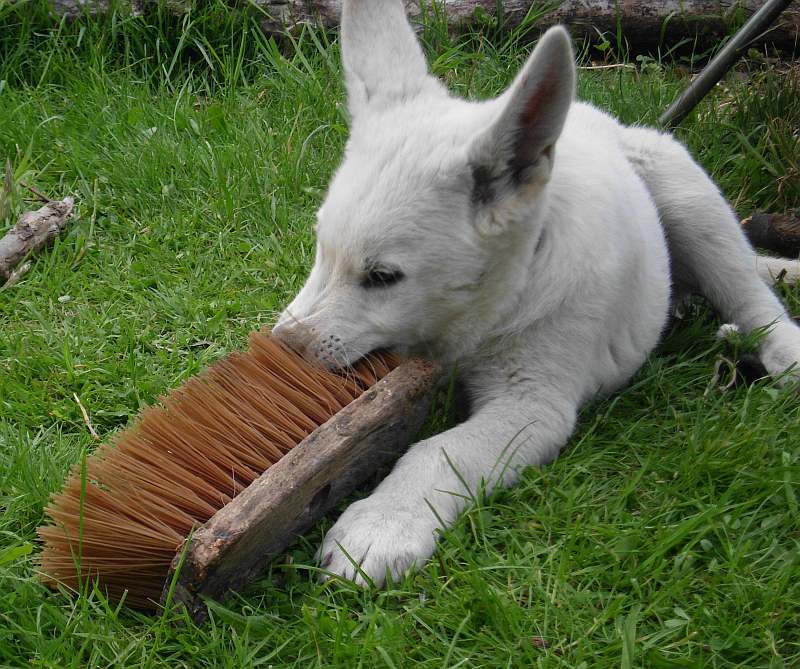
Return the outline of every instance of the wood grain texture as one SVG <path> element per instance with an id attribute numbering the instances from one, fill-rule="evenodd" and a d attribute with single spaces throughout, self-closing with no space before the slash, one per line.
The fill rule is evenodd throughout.
<path id="1" fill-rule="evenodd" d="M 672 44 L 685 37 L 698 37 L 703 44 L 712 45 L 729 32 L 731 25 L 756 11 L 764 4 L 764 0 L 565 0 L 539 20 L 537 26 L 542 29 L 560 22 L 568 25 L 575 36 L 597 41 L 599 30 L 615 40 L 618 21 L 624 35 L 633 48 L 646 48 L 664 44 Z M 295 31 L 307 24 L 332 29 L 338 27 L 342 0 L 251 0 L 258 10 L 265 33 L 276 34 Z M 497 0 L 444 0 L 443 4 L 449 24 L 453 30 L 458 30 L 497 15 Z M 800 35 L 800 6 L 795 2 L 760 42 L 770 42 L 787 49 L 795 49 Z M 49 0 L 55 15 L 73 17 L 83 13 L 94 14 L 107 12 L 112 3 L 107 0 Z M 532 7 L 542 5 L 531 0 L 501 0 L 505 28 L 514 28 L 523 20 Z M 135 15 L 157 0 L 121 0 L 112 4 Z M 404 0 L 412 22 L 418 22 L 421 15 L 419 0 Z M 175 0 L 159 0 L 176 13 L 184 12 L 189 4 Z M 230 5 L 244 7 L 248 5 L 229 0 Z"/>
<path id="2" fill-rule="evenodd" d="M 391 463 L 406 449 L 424 421 L 433 390 L 442 373 L 436 365 L 412 358 L 403 363 L 306 438 L 193 534 L 187 547 L 176 555 L 162 598 L 163 603 L 174 583 L 173 602 L 185 606 L 195 621 L 203 620 L 207 614 L 203 598 L 221 599 L 229 592 L 239 590 L 262 572 L 268 563 L 347 495 L 383 466 Z M 184 561 L 176 577 L 182 557 Z"/>
<path id="3" fill-rule="evenodd" d="M 53 241 L 67 225 L 73 209 L 74 203 L 72 198 L 68 197 L 63 200 L 57 201 L 51 201 L 38 210 L 24 213 L 19 220 L 0 240 L 0 286 L 10 279 L 15 267 L 27 256 L 38 251 Z"/>

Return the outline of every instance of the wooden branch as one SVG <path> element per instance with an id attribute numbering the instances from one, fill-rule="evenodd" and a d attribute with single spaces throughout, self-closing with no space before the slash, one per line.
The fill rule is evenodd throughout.
<path id="1" fill-rule="evenodd" d="M 800 254 L 800 208 L 784 213 L 769 213 L 757 212 L 743 220 L 741 224 L 746 235 L 753 246 L 788 257 L 797 258 Z"/>
<path id="2" fill-rule="evenodd" d="M 417 358 L 403 363 L 361 396 L 316 430 L 270 468 L 193 534 L 187 549 L 176 554 L 161 603 L 165 603 L 172 589 L 172 602 L 185 606 L 195 621 L 202 621 L 207 615 L 203 597 L 220 599 L 230 592 L 239 590 L 264 570 L 267 564 L 372 474 L 393 461 L 405 450 L 424 421 L 433 389 L 442 374 L 438 367 Z"/>
<path id="3" fill-rule="evenodd" d="M 684 37 L 699 37 L 704 44 L 712 44 L 728 33 L 735 17 L 741 14 L 750 15 L 764 4 L 762 0 L 564 0 L 556 9 L 545 14 L 537 23 L 537 29 L 560 23 L 568 24 L 574 36 L 597 41 L 599 32 L 606 32 L 614 42 L 618 23 L 625 37 L 635 49 L 674 44 Z M 250 0 L 262 16 L 262 26 L 267 34 L 282 34 L 308 24 L 330 29 L 338 27 L 342 0 Z M 497 0 L 443 0 L 447 23 L 455 30 L 470 27 L 497 15 Z M 55 15 L 73 17 L 83 14 L 98 14 L 107 12 L 111 6 L 126 6 L 134 14 L 140 13 L 146 5 L 153 4 L 158 0 L 125 0 L 113 3 L 108 0 L 49 0 Z M 795 49 L 800 33 L 800 6 L 796 3 L 785 10 L 781 18 L 762 40 L 789 49 Z M 510 29 L 519 25 L 531 9 L 542 4 L 529 0 L 502 0 L 503 25 Z M 421 19 L 420 0 L 404 0 L 412 21 Z M 160 0 L 178 14 L 191 4 Z M 247 5 L 234 0 L 228 0 L 232 7 Z M 423 3 L 430 9 L 431 1 Z"/>
<path id="4" fill-rule="evenodd" d="M 22 215 L 19 220 L 0 241 L 0 280 L 4 283 L 9 282 L 14 274 L 15 267 L 26 257 L 30 254 L 35 253 L 53 241 L 66 226 L 72 212 L 74 204 L 72 197 L 68 197 L 63 200 L 50 202 L 37 211 L 27 212 Z"/>
<path id="5" fill-rule="evenodd" d="M 27 190 L 37 198 L 43 202 L 47 204 L 53 201 L 50 198 L 34 187 L 20 181 L 19 183 L 23 188 Z"/>

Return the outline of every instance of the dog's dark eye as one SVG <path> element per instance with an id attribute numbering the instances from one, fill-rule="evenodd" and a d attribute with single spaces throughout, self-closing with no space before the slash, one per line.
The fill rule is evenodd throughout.
<path id="1" fill-rule="evenodd" d="M 385 288 L 396 284 L 403 279 L 405 275 L 402 271 L 395 269 L 373 268 L 368 271 L 362 280 L 362 287 L 367 288 Z"/>

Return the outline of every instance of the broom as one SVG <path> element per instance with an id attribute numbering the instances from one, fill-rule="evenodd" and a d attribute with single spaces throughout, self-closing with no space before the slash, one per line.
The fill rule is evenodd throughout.
<path id="1" fill-rule="evenodd" d="M 92 581 L 111 598 L 142 609 L 155 609 L 168 591 L 199 620 L 206 614 L 202 596 L 222 597 L 262 571 L 265 564 L 379 466 L 398 456 L 422 421 L 438 370 L 419 360 L 400 361 L 389 353 L 372 354 L 344 373 L 333 373 L 310 363 L 268 333 L 253 332 L 248 351 L 232 353 L 163 398 L 160 406 L 144 409 L 132 426 L 107 442 L 71 472 L 62 492 L 54 496 L 45 511 L 52 523 L 37 529 L 43 544 L 41 567 L 45 583 L 76 591 Z"/>

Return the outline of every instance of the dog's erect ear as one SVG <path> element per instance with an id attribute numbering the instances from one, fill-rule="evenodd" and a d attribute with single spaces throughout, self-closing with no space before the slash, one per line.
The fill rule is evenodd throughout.
<path id="1" fill-rule="evenodd" d="M 428 73 L 425 57 L 407 20 L 401 0 L 344 0 L 342 9 L 341 30 L 342 55 L 350 114 L 354 118 L 373 105 L 377 108 L 390 106 L 412 98 L 424 92 L 443 93 L 444 89 L 439 82 Z"/>
<path id="2" fill-rule="evenodd" d="M 515 193 L 521 188 L 546 181 L 550 173 L 553 156 L 553 147 L 561 132 L 575 90 L 575 64 L 569 36 L 564 28 L 554 27 L 547 31 L 511 86 L 496 103 L 500 106 L 499 117 L 475 139 L 469 149 L 469 160 L 475 182 L 473 195 L 476 203 L 487 204 Z"/>

